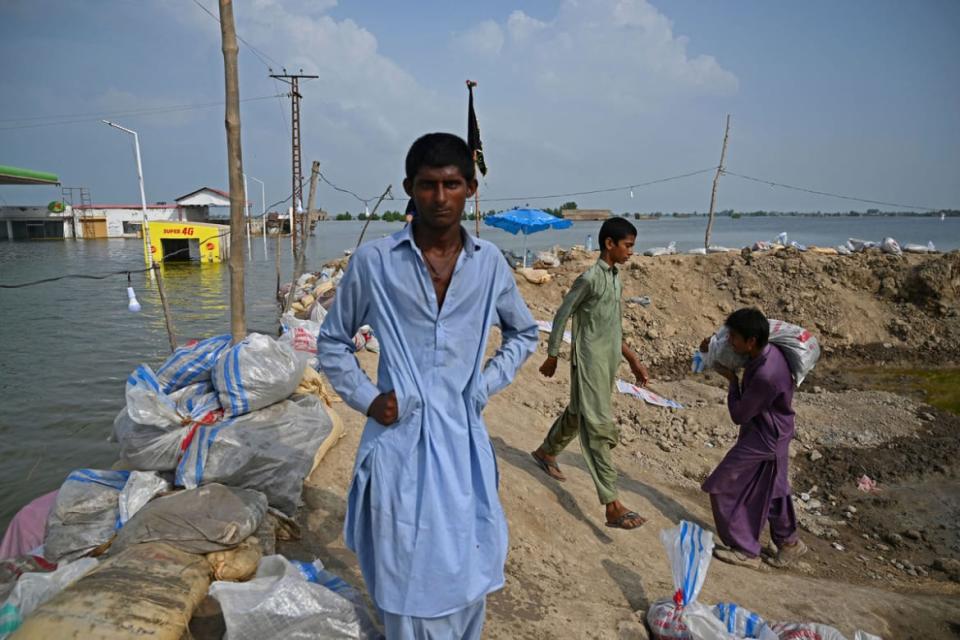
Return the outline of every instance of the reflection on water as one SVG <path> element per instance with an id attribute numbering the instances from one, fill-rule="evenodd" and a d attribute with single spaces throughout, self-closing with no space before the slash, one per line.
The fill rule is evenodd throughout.
<path id="1" fill-rule="evenodd" d="M 0 457 L 0 528 L 23 503 L 58 486 L 70 470 L 81 467 L 108 467 L 114 462 L 113 447 L 106 442 L 115 416 L 123 404 L 124 381 L 131 370 L 142 361 L 157 367 L 169 350 L 156 287 L 141 272 L 132 277 L 143 311 L 136 314 L 127 311 L 126 278 L 122 276 L 99 280 L 66 280 L 34 287 L 0 291 Z M 801 243 L 834 245 L 853 235 L 878 240 L 890 234 L 902 242 L 925 243 L 932 238 L 942 250 L 960 246 L 960 219 L 947 220 L 894 218 L 862 219 L 762 218 L 735 220 L 720 218 L 715 225 L 714 242 L 734 246 L 773 238 L 782 230 Z M 0 242 L 0 282 L 15 283 L 72 273 L 101 274 L 124 269 L 143 270 L 142 243 L 138 240 L 90 240 L 80 241 Z M 170 263 L 161 267 L 178 341 L 229 332 L 229 267 L 225 264 Z M 248 328 L 273 335 L 277 328 L 275 251 L 280 246 L 282 278 L 291 278 L 289 239 L 270 240 L 266 258 L 261 243 L 255 242 L 247 262 L 245 284 Z M 637 221 L 639 250 L 676 241 L 681 251 L 701 243 L 705 221 L 701 219 Z M 354 246 L 362 225 L 356 223 L 322 222 L 308 247 L 308 266 L 316 268 L 322 261 L 343 255 L 343 249 Z M 543 232 L 529 237 L 530 250 L 584 242 L 585 236 L 596 236 L 600 223 L 577 223 L 569 230 Z M 484 226 L 481 236 L 518 253 L 524 239 Z M 369 241 L 401 229 L 398 223 L 373 222 L 366 232 Z"/>

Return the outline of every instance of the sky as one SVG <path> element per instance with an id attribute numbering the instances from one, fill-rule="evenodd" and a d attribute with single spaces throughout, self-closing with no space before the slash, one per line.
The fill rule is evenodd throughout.
<path id="1" fill-rule="evenodd" d="M 717 166 L 727 113 L 732 117 L 726 168 L 732 172 L 820 191 L 934 209 L 960 206 L 960 1 L 851 0 L 792 3 L 738 0 L 723 2 L 620 0 L 490 0 L 481 3 L 306 0 L 236 0 L 234 9 L 241 42 L 239 58 L 244 172 L 265 182 L 267 205 L 290 196 L 290 104 L 285 85 L 270 79 L 268 67 L 319 75 L 302 86 L 302 157 L 305 177 L 314 159 L 329 182 L 371 199 L 388 186 L 401 199 L 405 153 L 414 139 L 430 130 L 466 134 L 467 78 L 478 81 L 476 105 L 489 173 L 479 185 L 482 210 L 525 205 L 555 207 L 566 201 L 621 212 L 707 211 L 713 172 L 631 189 L 625 187 Z M 98 122 L 105 116 L 139 132 L 148 202 L 171 201 L 202 186 L 228 188 L 223 103 L 224 80 L 219 25 L 200 5 L 217 15 L 215 0 L 2 0 L 0 10 L 0 163 L 57 173 L 65 186 L 86 186 L 97 204 L 139 201 L 131 138 Z M 772 187 L 727 174 L 719 180 L 717 209 L 803 211 L 897 209 Z M 59 197 L 59 188 L 0 186 L 0 204 L 42 204 Z M 318 204 L 332 213 L 363 211 L 361 201 L 321 183 Z M 260 186 L 251 180 L 250 195 L 260 208 Z M 561 194 L 604 189 L 613 191 L 575 196 Z M 382 206 L 402 210 L 406 198 Z"/>

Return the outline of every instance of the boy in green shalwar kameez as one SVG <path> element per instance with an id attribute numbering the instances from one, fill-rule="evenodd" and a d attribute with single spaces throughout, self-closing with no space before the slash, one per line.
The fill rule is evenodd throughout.
<path id="1" fill-rule="evenodd" d="M 571 399 L 565 411 L 554 423 L 541 446 L 531 454 L 542 469 L 553 478 L 563 481 L 565 477 L 556 462 L 556 456 L 579 434 L 583 455 L 598 492 L 600 502 L 606 506 L 606 526 L 633 530 L 645 523 L 645 519 L 622 504 L 617 497 L 617 471 L 612 462 L 611 449 L 617 444 L 618 434 L 612 412 L 612 394 L 621 358 L 626 359 L 640 387 L 648 382 L 648 373 L 636 354 L 622 341 L 621 304 L 622 285 L 617 266 L 630 258 L 637 234 L 635 226 L 623 218 L 615 217 L 605 221 L 599 232 L 600 260 L 578 277 L 555 315 L 548 346 L 548 356 L 539 371 L 548 378 L 556 372 L 558 354 L 566 323 L 573 315 L 571 359 Z"/>

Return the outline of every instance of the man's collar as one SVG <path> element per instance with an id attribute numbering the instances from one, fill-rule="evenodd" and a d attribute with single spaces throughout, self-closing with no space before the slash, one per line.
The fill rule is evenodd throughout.
<path id="1" fill-rule="evenodd" d="M 390 248 L 395 249 L 405 243 L 408 243 L 412 248 L 416 246 L 413 234 L 413 223 L 409 223 L 401 230 L 391 236 L 392 243 Z M 463 243 L 464 251 L 467 256 L 472 256 L 475 252 L 481 248 L 480 243 L 466 231 L 464 227 L 460 225 L 461 238 Z"/>

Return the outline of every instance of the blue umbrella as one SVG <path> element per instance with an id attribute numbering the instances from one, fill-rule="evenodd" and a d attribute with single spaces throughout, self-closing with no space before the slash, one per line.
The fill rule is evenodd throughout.
<path id="1" fill-rule="evenodd" d="M 484 218 L 485 224 L 507 231 L 515 235 L 522 232 L 524 236 L 523 253 L 524 267 L 526 267 L 526 239 L 527 235 L 548 229 L 564 229 L 572 226 L 572 221 L 557 217 L 538 209 L 514 209 L 495 214 Z"/>

